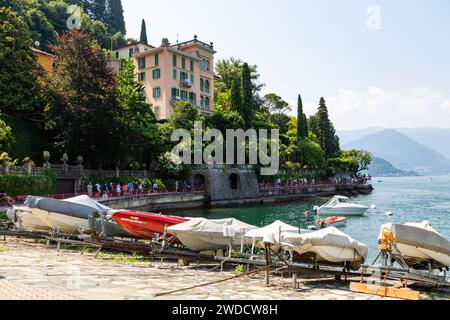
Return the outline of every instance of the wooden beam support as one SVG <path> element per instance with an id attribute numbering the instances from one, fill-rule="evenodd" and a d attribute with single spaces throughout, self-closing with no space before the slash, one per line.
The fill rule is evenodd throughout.
<path id="1" fill-rule="evenodd" d="M 391 287 L 383 285 L 378 286 L 376 285 L 368 285 L 367 283 L 353 282 L 350 285 L 350 291 L 355 292 L 373 295 L 378 295 L 378 296 L 395 298 L 407 300 L 420 300 L 420 292 L 416 291 L 406 288 L 399 288 Z"/>

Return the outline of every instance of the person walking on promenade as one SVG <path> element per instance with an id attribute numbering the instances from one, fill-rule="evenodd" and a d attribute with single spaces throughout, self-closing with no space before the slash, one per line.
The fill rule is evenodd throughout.
<path id="1" fill-rule="evenodd" d="M 178 179 L 175 183 L 175 193 L 178 193 L 179 184 Z"/>
<path id="2" fill-rule="evenodd" d="M 87 191 L 89 196 L 92 197 L 93 190 L 93 186 L 91 182 L 89 182 L 89 184 L 87 186 Z"/>
<path id="3" fill-rule="evenodd" d="M 116 195 L 119 196 L 121 195 L 121 187 L 120 183 L 117 183 L 115 191 L 116 191 Z"/>
<path id="4" fill-rule="evenodd" d="M 156 181 L 155 181 L 153 185 L 153 191 L 156 195 L 158 192 L 158 185 Z"/>

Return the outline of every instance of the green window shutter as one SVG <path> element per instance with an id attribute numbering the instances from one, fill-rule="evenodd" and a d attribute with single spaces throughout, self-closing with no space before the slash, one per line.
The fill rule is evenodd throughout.
<path id="1" fill-rule="evenodd" d="M 138 79 L 140 81 L 145 81 L 146 79 L 145 74 L 146 76 L 145 72 L 141 72 L 140 74 L 139 72 Z"/>
<path id="2" fill-rule="evenodd" d="M 190 80 L 191 84 L 194 84 L 194 74 L 191 74 L 190 76 Z"/>
<path id="3" fill-rule="evenodd" d="M 159 64 L 159 54 L 155 54 L 155 66 L 158 66 Z"/>
<path id="4" fill-rule="evenodd" d="M 194 60 L 191 59 L 190 62 L 190 71 L 193 72 L 194 72 Z"/>
<path id="5" fill-rule="evenodd" d="M 175 69 L 173 69 L 173 79 L 176 80 L 177 80 L 177 70 Z"/>
<path id="6" fill-rule="evenodd" d="M 176 68 L 177 64 L 177 55 L 175 54 L 173 54 L 173 66 L 175 66 Z"/>
<path id="7" fill-rule="evenodd" d="M 161 90 L 160 87 L 157 87 L 153 89 L 153 97 L 156 98 L 160 98 L 161 94 Z"/>
<path id="8" fill-rule="evenodd" d="M 154 69 L 153 72 L 153 79 L 159 79 L 160 77 L 160 69 Z"/>
<path id="9" fill-rule="evenodd" d="M 186 58 L 184 57 L 182 57 L 182 68 L 185 69 L 186 67 Z"/>

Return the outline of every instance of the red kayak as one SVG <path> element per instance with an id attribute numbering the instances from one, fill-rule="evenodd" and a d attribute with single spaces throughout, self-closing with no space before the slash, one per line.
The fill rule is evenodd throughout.
<path id="1" fill-rule="evenodd" d="M 347 218 L 343 217 L 338 217 L 334 216 L 326 219 L 322 219 L 316 220 L 316 222 L 320 227 L 324 228 L 332 226 L 337 227 L 345 226 L 347 222 Z"/>
<path id="2" fill-rule="evenodd" d="M 189 220 L 175 216 L 171 216 L 126 210 L 116 212 L 112 215 L 113 219 L 124 229 L 131 234 L 142 239 L 152 239 L 155 234 L 163 235 L 167 227 L 186 222 Z"/>

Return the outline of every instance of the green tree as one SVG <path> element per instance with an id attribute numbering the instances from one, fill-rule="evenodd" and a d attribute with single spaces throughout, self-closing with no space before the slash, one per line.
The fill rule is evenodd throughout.
<path id="1" fill-rule="evenodd" d="M 231 87 L 230 94 L 230 104 L 232 109 L 241 115 L 243 115 L 243 109 L 241 91 L 240 81 L 238 79 L 234 79 Z"/>
<path id="2" fill-rule="evenodd" d="M 1 111 L 7 114 L 14 114 L 32 111 L 36 108 L 36 101 L 37 91 L 35 83 L 38 74 L 38 70 L 35 65 L 35 56 L 31 49 L 33 45 L 32 40 L 29 35 L 27 26 L 25 22 L 9 8 L 1 7 L 0 10 L 0 101 Z"/>
<path id="3" fill-rule="evenodd" d="M 146 24 L 144 19 L 142 19 L 141 29 L 140 40 L 143 43 L 148 44 L 147 35 Z"/>
<path id="4" fill-rule="evenodd" d="M 229 91 L 231 88 L 234 80 L 240 80 L 242 76 L 242 73 L 244 62 L 239 59 L 232 58 L 228 59 L 218 60 L 215 67 L 215 71 L 216 77 L 215 86 L 216 94 L 217 94 Z M 253 90 L 256 93 L 260 91 L 265 84 L 259 83 L 259 78 L 260 76 L 257 70 L 257 65 L 249 66 L 251 75 Z"/>
<path id="5" fill-rule="evenodd" d="M 299 141 L 308 137 L 308 126 L 305 113 L 304 114 L 301 95 L 299 93 L 298 97 L 297 110 L 297 140 Z"/>
<path id="6" fill-rule="evenodd" d="M 108 61 L 91 35 L 85 32 L 73 29 L 58 37 L 58 42 L 52 49 L 56 55 L 56 67 L 55 72 L 57 76 L 43 80 L 42 83 L 48 104 L 46 109 L 47 129 L 51 130 L 54 146 L 60 153 L 67 152 L 71 156 L 82 155 L 87 165 L 93 167 L 102 166 L 110 168 L 114 168 L 117 162 L 126 163 L 130 150 L 130 128 L 122 123 L 124 110 L 117 104 L 116 78 L 108 66 Z"/>
<path id="7" fill-rule="evenodd" d="M 194 127 L 194 121 L 200 120 L 200 116 L 198 112 L 198 108 L 189 102 L 182 101 L 175 104 L 173 111 L 169 120 L 169 123 L 173 129 L 181 129 L 192 130 Z"/>
<path id="8" fill-rule="evenodd" d="M 117 89 L 119 105 L 126 111 L 124 120 L 129 123 L 131 127 L 137 130 L 151 143 L 156 143 L 157 135 L 156 117 L 152 111 L 150 104 L 146 103 L 144 84 L 136 79 L 135 68 L 134 62 L 131 60 L 121 59 L 122 67 L 118 75 L 118 82 Z"/>
<path id="9" fill-rule="evenodd" d="M 246 128 L 250 128 L 252 126 L 252 122 L 254 118 L 254 114 L 255 108 L 253 96 L 253 88 L 251 76 L 251 72 L 248 64 L 244 63 L 242 70 L 241 85 L 242 107 L 243 111 L 242 115 L 246 124 Z"/>
<path id="10" fill-rule="evenodd" d="M 323 168 L 326 166 L 325 155 L 320 145 L 308 139 L 303 139 L 298 143 L 297 148 L 299 155 L 299 162 L 302 166 L 306 166 L 310 168 Z"/>
<path id="11" fill-rule="evenodd" d="M 13 141 L 14 143 L 14 138 L 12 133 L 11 131 L 11 127 L 8 126 L 4 121 L 0 119 L 0 153 L 4 152 L 6 149 L 7 151 L 10 146 Z"/>
<path id="12" fill-rule="evenodd" d="M 262 100 L 263 102 L 263 106 L 268 112 L 272 114 L 277 113 L 279 114 L 286 113 L 292 110 L 288 103 L 281 98 L 281 97 L 274 93 L 269 93 L 264 96 Z"/>
<path id="13" fill-rule="evenodd" d="M 339 139 L 336 134 L 335 129 L 332 123 L 329 118 L 328 111 L 325 100 L 323 97 L 320 99 L 319 108 L 316 116 L 317 118 L 317 128 L 315 128 L 316 132 L 315 133 L 319 140 L 321 146 L 325 153 L 325 156 L 327 159 L 338 156 L 340 150 Z"/>
<path id="14" fill-rule="evenodd" d="M 124 21 L 123 9 L 122 5 L 121 0 L 107 0 L 107 23 L 111 33 L 121 32 L 124 36 L 126 34 L 125 19 Z"/>
<path id="15" fill-rule="evenodd" d="M 107 7 L 106 4 L 106 0 L 94 0 L 92 1 L 91 10 L 91 15 L 92 19 L 100 21 L 104 23 L 107 21 L 106 18 Z"/>

